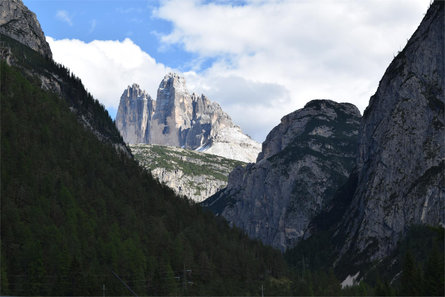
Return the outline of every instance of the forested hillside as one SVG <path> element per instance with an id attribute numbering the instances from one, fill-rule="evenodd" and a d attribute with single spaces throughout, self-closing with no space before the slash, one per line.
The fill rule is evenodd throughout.
<path id="1" fill-rule="evenodd" d="M 106 295 L 130 295 L 131 293 L 114 274 L 139 295 L 160 295 L 179 294 L 202 295 L 259 295 L 262 283 L 271 295 L 273 279 L 286 277 L 286 266 L 280 253 L 248 238 L 239 231 L 229 228 L 226 222 L 217 219 L 190 201 L 178 198 L 169 188 L 161 185 L 124 153 L 120 153 L 107 142 L 102 142 L 89 130 L 80 125 L 76 115 L 69 110 L 68 103 L 55 95 L 40 88 L 40 81 L 27 73 L 26 67 L 19 69 L 1 62 L 1 295 L 102 295 L 104 290 Z M 61 77 L 75 90 L 78 80 L 69 75 L 68 71 L 48 60 Z M 23 54 L 22 59 L 27 60 L 35 56 Z M 35 65 L 35 60 L 20 64 Z"/>

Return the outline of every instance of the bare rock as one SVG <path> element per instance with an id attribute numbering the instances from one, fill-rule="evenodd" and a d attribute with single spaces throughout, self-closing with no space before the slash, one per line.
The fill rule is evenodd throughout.
<path id="1" fill-rule="evenodd" d="M 21 0 L 2 0 L 0 3 L 0 33 L 4 34 L 26 45 L 36 51 L 49 58 L 52 58 L 52 53 L 35 14 L 26 7 Z"/>

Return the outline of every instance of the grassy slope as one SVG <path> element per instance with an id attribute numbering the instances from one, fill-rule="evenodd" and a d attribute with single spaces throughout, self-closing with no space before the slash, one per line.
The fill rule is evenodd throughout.
<path id="1" fill-rule="evenodd" d="M 197 152 L 189 150 L 158 145 L 131 145 L 132 152 L 137 160 L 145 167 L 150 170 L 158 168 L 164 168 L 168 170 L 173 170 L 180 169 L 186 174 L 192 176 L 206 175 L 211 176 L 215 179 L 227 182 L 230 171 L 238 165 L 246 165 L 243 162 L 235 160 L 229 159 L 214 155 Z"/>

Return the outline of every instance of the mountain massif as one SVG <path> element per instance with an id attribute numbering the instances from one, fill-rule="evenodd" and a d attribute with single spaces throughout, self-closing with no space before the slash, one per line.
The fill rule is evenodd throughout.
<path id="1" fill-rule="evenodd" d="M 309 102 L 306 107 L 283 118 L 281 123 L 269 133 L 256 163 L 235 170 L 230 174 L 228 186 L 201 204 L 225 218 L 233 225 L 242 229 L 250 236 L 282 250 L 288 249 L 287 258 L 295 267 L 334 267 L 338 276 L 345 278 L 344 285 L 368 278 L 372 263 L 386 263 L 388 282 L 407 282 L 407 278 L 397 278 L 409 268 L 402 268 L 401 251 L 411 253 L 405 246 L 410 246 L 420 255 L 420 245 L 428 254 L 437 246 L 443 247 L 443 229 L 445 221 L 445 190 L 444 183 L 445 161 L 444 80 L 445 54 L 444 1 L 434 1 L 424 19 L 403 50 L 395 58 L 386 71 L 362 118 L 354 107 L 326 101 Z M 405 291 L 403 285 L 400 292 L 414 294 L 437 291 L 422 291 L 419 277 L 415 282 L 418 287 Z M 430 238 L 424 236 L 422 244 L 412 245 L 421 232 L 429 234 Z M 436 288 L 443 289 L 443 274 L 438 273 L 434 278 L 442 281 Z M 431 266 L 420 264 L 427 271 Z M 438 228 L 438 233 L 427 228 Z M 426 228 L 419 232 L 416 228 Z"/>
<path id="2" fill-rule="evenodd" d="M 261 239 L 264 243 L 283 250 L 294 245 L 303 237 L 311 219 L 330 203 L 334 193 L 347 179 L 355 163 L 360 117 L 360 113 L 356 107 L 347 103 L 340 104 L 327 100 L 315 100 L 308 103 L 305 107 L 282 118 L 281 123 L 270 132 L 263 144 L 263 148 L 255 164 L 250 164 L 246 167 L 238 167 L 230 174 L 228 186 L 205 201 L 203 205 L 227 219 L 231 224 L 244 230 L 250 237 Z"/>
<path id="3" fill-rule="evenodd" d="M 116 125 L 123 136 L 125 142 L 132 144 L 144 143 L 178 147 L 205 152 L 245 162 L 253 162 L 256 158 L 260 149 L 260 145 L 242 132 L 238 126 L 234 125 L 231 119 L 221 108 L 217 103 L 211 101 L 204 95 L 189 94 L 184 77 L 174 73 L 169 73 L 164 77 L 159 86 L 156 100 L 154 100 L 136 84 L 128 87 L 122 94 L 116 118 Z"/>

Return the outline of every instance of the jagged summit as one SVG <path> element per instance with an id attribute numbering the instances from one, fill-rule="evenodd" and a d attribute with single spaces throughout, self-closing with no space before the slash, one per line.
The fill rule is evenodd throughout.
<path id="1" fill-rule="evenodd" d="M 146 99 L 150 97 L 146 92 L 146 91 L 141 89 L 139 85 L 135 83 L 131 84 L 133 85 L 127 87 L 126 91 L 125 91 L 124 90 L 123 96 L 125 95 L 127 96 L 126 97 L 134 99 L 140 98 L 144 98 Z M 126 92 L 126 94 L 124 93 Z"/>
<path id="2" fill-rule="evenodd" d="M 148 123 L 151 119 L 155 105 L 155 101 L 143 90 L 135 83 L 125 89 L 122 95 L 116 117 L 116 125 L 126 143 L 144 143 L 146 140 L 146 134 Z M 131 116 L 124 118 L 124 115 L 128 114 L 131 113 Z"/>
<path id="3" fill-rule="evenodd" d="M 36 51 L 49 58 L 51 58 L 52 54 L 51 50 L 35 14 L 26 7 L 21 0 L 0 0 L 0 33 L 4 34 L 26 45 Z"/>
<path id="4" fill-rule="evenodd" d="M 140 99 L 127 96 L 128 88 L 124 93 L 121 99 L 116 118 L 116 124 L 126 142 L 133 144 L 140 143 L 155 144 L 179 147 L 196 150 L 246 162 L 254 162 L 260 150 L 260 145 L 242 132 L 240 128 L 233 123 L 231 119 L 216 102 L 212 102 L 204 95 L 190 94 L 186 86 L 186 81 L 184 77 L 176 73 L 167 73 L 161 82 L 157 91 L 156 101 L 147 98 L 145 102 L 135 103 Z"/>

